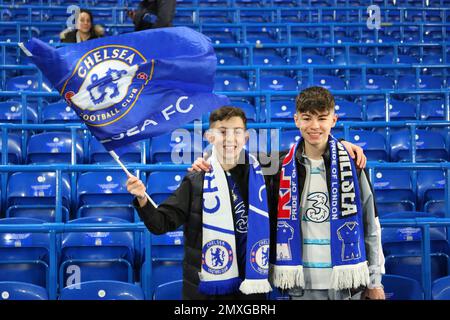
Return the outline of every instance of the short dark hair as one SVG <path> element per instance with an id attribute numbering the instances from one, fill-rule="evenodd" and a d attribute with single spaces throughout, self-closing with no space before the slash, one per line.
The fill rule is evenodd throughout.
<path id="1" fill-rule="evenodd" d="M 326 88 L 315 86 L 304 89 L 296 98 L 296 112 L 301 113 L 307 113 L 316 114 L 321 113 L 327 111 L 334 111 L 335 103 L 333 96 Z"/>
<path id="2" fill-rule="evenodd" d="M 233 117 L 237 117 L 241 118 L 244 124 L 245 129 L 246 128 L 247 120 L 245 113 L 243 110 L 237 107 L 229 106 L 223 106 L 211 112 L 209 119 L 209 126 L 211 127 L 214 122 L 218 121 L 227 120 Z"/>

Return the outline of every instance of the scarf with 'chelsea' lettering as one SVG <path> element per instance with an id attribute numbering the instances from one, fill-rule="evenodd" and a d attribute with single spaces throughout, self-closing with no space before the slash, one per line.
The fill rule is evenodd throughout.
<path id="1" fill-rule="evenodd" d="M 331 181 L 330 209 L 331 214 L 330 223 L 332 271 L 330 289 L 339 290 L 349 288 L 355 288 L 369 285 L 369 271 L 365 251 L 363 222 L 358 179 L 355 165 L 342 144 L 330 135 L 328 142 L 330 151 L 331 163 L 330 167 Z M 302 258 L 302 239 L 300 219 L 301 210 L 297 171 L 295 157 L 298 146 L 302 143 L 301 139 L 292 147 L 283 161 L 280 179 L 277 224 L 276 261 L 272 271 L 272 277 L 274 286 L 284 289 L 289 289 L 295 287 L 304 287 L 303 263 Z"/>
<path id="2" fill-rule="evenodd" d="M 220 295 L 234 293 L 240 290 L 243 294 L 266 293 L 272 290 L 268 280 L 269 260 L 269 220 L 266 187 L 263 174 L 258 162 L 252 155 L 248 155 L 250 161 L 249 184 L 248 233 L 247 231 L 245 278 L 242 282 L 239 276 L 237 257 L 235 231 L 229 189 L 225 173 L 218 160 L 214 146 L 210 161 L 212 169 L 204 174 L 203 199 L 202 258 L 199 291 L 207 295 Z"/>

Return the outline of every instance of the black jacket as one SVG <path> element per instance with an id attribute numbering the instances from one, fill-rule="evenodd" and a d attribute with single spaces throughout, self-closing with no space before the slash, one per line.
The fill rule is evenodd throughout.
<path id="1" fill-rule="evenodd" d="M 178 229 L 182 225 L 184 225 L 184 249 L 183 272 L 183 299 L 209 300 L 220 299 L 265 299 L 265 294 L 249 295 L 238 294 L 232 295 L 210 296 L 206 296 L 198 292 L 199 277 L 198 274 L 201 270 L 202 252 L 202 218 L 203 186 L 204 172 L 196 172 L 187 174 L 176 191 L 165 200 L 158 208 L 154 208 L 149 202 L 141 209 L 136 199 L 133 201 L 135 206 L 141 219 L 152 233 L 157 234 L 161 234 Z M 248 209 L 248 190 L 249 168 L 249 164 L 241 164 L 230 170 L 232 177 L 237 184 L 240 192 Z M 272 198 L 270 194 L 270 179 L 266 178 L 266 190 L 268 190 L 269 208 L 269 212 L 273 212 L 270 208 L 270 199 Z"/>
<path id="2" fill-rule="evenodd" d="M 60 33 L 60 38 L 61 42 L 66 43 L 77 43 L 77 31 L 79 30 L 74 30 L 66 29 Z M 95 25 L 88 40 L 96 39 L 102 37 L 104 34 L 104 28 L 99 25 Z"/>
<path id="3" fill-rule="evenodd" d="M 156 28 L 171 27 L 173 18 L 175 14 L 176 0 L 143 0 L 139 5 L 138 9 L 136 10 L 133 22 L 135 26 L 135 31 Z M 152 14 L 156 16 L 156 20 L 153 24 L 143 20 L 146 13 Z"/>

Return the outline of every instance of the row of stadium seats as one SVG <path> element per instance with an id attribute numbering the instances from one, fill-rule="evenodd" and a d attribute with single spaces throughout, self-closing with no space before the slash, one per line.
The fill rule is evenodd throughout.
<path id="1" fill-rule="evenodd" d="M 221 6 L 209 7 L 188 7 L 178 8 L 174 20 L 175 24 L 180 23 L 191 24 L 197 21 L 201 23 L 206 22 L 216 22 L 220 23 L 229 22 L 278 22 L 282 21 L 290 23 L 313 22 L 366 22 L 368 16 L 366 7 L 316 8 L 297 7 L 297 8 L 277 6 L 256 10 L 254 6 L 249 8 L 229 7 L 223 4 Z M 443 9 L 439 10 L 421 7 L 404 8 L 381 8 L 381 19 L 388 20 L 392 22 L 415 22 L 440 23 L 449 21 L 450 15 L 448 11 Z M 66 21 L 69 15 L 63 7 L 48 8 L 47 6 L 33 6 L 31 12 L 26 5 L 0 10 L 4 21 L 43 22 L 47 21 L 62 22 Z M 112 13 L 101 6 L 87 7 L 95 14 L 97 23 L 112 23 L 116 18 L 118 22 L 124 22 L 121 14 L 125 9 L 119 6 L 107 6 L 116 10 Z"/>
<path id="2" fill-rule="evenodd" d="M 88 163 L 112 163 L 113 159 L 100 143 L 94 137 L 90 140 L 77 136 L 74 143 L 71 135 L 67 132 L 44 132 L 29 136 L 26 147 L 22 147 L 24 141 L 16 134 L 11 133 L 8 138 L 7 154 L 7 162 L 11 164 L 22 164 L 71 163 L 75 160 L 77 164 Z M 150 139 L 148 155 L 144 150 L 141 143 L 131 144 L 124 152 L 123 159 L 128 162 L 141 163 L 172 163 L 185 164 L 191 162 L 209 146 L 202 135 L 183 130 Z M 348 140 L 363 147 L 367 154 L 368 159 L 374 161 L 386 161 L 399 162 L 412 161 L 411 140 L 410 130 L 393 128 L 387 139 L 385 128 L 375 128 L 382 132 L 363 130 L 350 130 L 348 134 Z M 450 135 L 448 129 L 435 128 L 434 130 L 417 129 L 414 137 L 416 149 L 415 162 L 440 162 L 449 160 L 448 141 Z M 262 152 L 267 154 L 281 152 L 289 149 L 293 142 L 301 138 L 298 130 L 283 130 L 271 129 L 269 142 L 269 131 L 249 129 L 250 137 L 245 148 L 254 153 Z M 332 131 L 337 138 L 345 138 L 343 131 L 337 129 Z M 74 147 L 74 159 L 72 159 L 72 149 L 73 143 Z M 289 118 L 283 118 L 278 120 L 293 121 Z"/>
<path id="3" fill-rule="evenodd" d="M 47 291 L 51 281 L 58 281 L 57 286 L 62 296 L 68 293 L 63 291 L 68 287 L 75 289 L 84 283 L 90 281 L 109 280 L 132 284 L 136 281 L 140 282 L 142 268 L 148 268 L 145 258 L 143 239 L 139 232 L 67 232 L 61 234 L 56 243 L 56 256 L 58 279 L 49 279 L 49 267 L 52 262 L 51 242 L 49 233 L 0 233 L 0 282 L 23 282 L 44 288 L 43 292 Z M 182 232 L 174 232 L 170 235 L 158 236 L 152 236 L 152 291 L 158 292 L 157 287 L 164 283 L 181 279 L 182 237 Z M 90 217 L 70 221 L 67 225 L 88 223 L 101 225 L 110 224 L 119 224 L 127 222 L 121 219 L 109 217 L 95 218 Z M 0 220 L 0 225 L 36 225 L 43 224 L 43 220 L 28 218 L 6 218 Z M 175 297 L 181 297 L 181 291 L 177 290 Z M 170 275 L 164 275 L 167 269 L 171 270 Z"/>
<path id="4" fill-rule="evenodd" d="M 389 119 L 392 121 L 415 120 L 445 120 L 445 104 L 444 100 L 433 100 L 421 101 L 418 106 L 415 101 L 402 101 L 391 98 L 389 102 Z M 270 101 L 270 107 L 268 101 L 263 103 L 258 115 L 254 105 L 245 100 L 233 100 L 233 103 L 245 110 L 249 122 L 255 122 L 269 120 L 272 122 L 284 121 L 288 122 L 292 121 L 295 110 L 295 101 L 291 100 L 277 100 Z M 364 103 L 356 103 L 336 97 L 335 102 L 336 103 L 335 110 L 341 121 L 382 121 L 386 119 L 385 100 L 380 100 Z M 26 123 L 40 123 L 44 124 L 61 123 L 81 123 L 75 111 L 64 102 L 59 102 L 47 104 L 44 102 L 40 113 L 36 102 L 29 102 L 27 109 L 27 115 Z M 5 102 L 0 102 L 0 121 L 3 123 L 22 123 L 22 104 L 18 101 L 7 101 Z M 267 113 L 270 108 L 270 114 Z"/>
<path id="5" fill-rule="evenodd" d="M 74 286 L 81 282 L 97 280 L 113 280 L 131 283 L 135 280 L 130 279 L 135 261 L 132 256 L 136 253 L 132 232 L 119 232 L 75 233 L 63 233 L 61 243 L 57 245 L 59 261 L 59 287 L 63 294 L 65 287 L 70 285 Z M 48 284 L 46 279 L 48 270 L 48 260 L 50 243 L 48 234 L 27 234 L 7 233 L 0 237 L 0 249 L 3 253 L 0 265 L 1 270 L 0 281 L 18 281 L 27 282 L 45 288 Z M 401 278 L 408 277 L 410 284 L 414 282 L 414 294 L 422 292 L 421 285 L 422 280 L 421 267 L 421 234 L 420 229 L 410 228 L 384 228 L 382 241 L 386 259 L 386 269 L 388 276 L 397 275 L 391 280 L 402 280 L 407 281 Z M 175 251 L 181 248 L 182 238 L 178 237 L 178 241 L 155 239 L 152 246 L 154 288 L 161 284 L 161 277 L 166 281 L 176 281 L 173 279 L 181 276 L 180 260 L 182 256 L 182 250 Z M 446 239 L 446 229 L 442 227 L 430 229 L 431 247 L 431 281 L 439 281 L 449 275 L 448 243 Z M 430 215 L 418 212 L 397 213 L 385 217 L 395 218 L 430 217 Z M 0 219 L 0 224 L 39 223 L 36 219 Z M 85 218 L 71 222 L 75 223 L 102 222 L 98 219 Z M 103 218 L 103 223 L 120 223 L 120 219 L 108 218 Z M 406 293 L 398 288 L 394 292 L 399 299 L 400 292 Z M 388 286 L 388 293 L 393 288 Z M 421 299 L 419 295 L 413 299 Z"/>
<path id="6" fill-rule="evenodd" d="M 305 23 L 301 25 L 292 24 L 289 29 L 285 29 L 280 26 L 264 26 L 266 23 L 251 23 L 252 27 L 244 23 L 231 25 L 221 21 L 215 22 L 215 26 L 208 26 L 209 21 L 205 19 L 198 24 L 191 24 L 193 29 L 201 28 L 204 34 L 212 38 L 215 44 L 226 43 L 273 44 L 279 43 L 302 44 L 310 44 L 318 42 L 323 44 L 334 43 L 365 43 L 370 44 L 375 43 L 384 44 L 389 43 L 401 45 L 406 42 L 411 43 L 440 43 L 449 38 L 450 31 L 446 24 L 429 26 L 422 24 L 422 29 L 417 26 L 402 26 L 394 25 L 379 33 L 368 31 L 363 26 L 349 27 L 336 27 L 330 31 L 329 27 Z M 23 40 L 35 36 L 45 42 L 59 43 L 59 33 L 63 27 L 54 23 L 36 22 L 19 22 L 19 26 L 6 21 L 1 24 L 0 41 L 17 41 L 19 34 Z M 115 35 L 118 31 L 133 32 L 133 25 L 110 22 L 105 25 L 105 35 Z M 189 25 L 188 21 L 179 25 Z"/>
<path id="7" fill-rule="evenodd" d="M 185 7 L 212 6 L 216 5 L 221 6 L 251 7 L 280 6 L 295 6 L 304 7 L 321 6 L 325 7 L 330 6 L 367 6 L 371 4 L 375 4 L 380 6 L 417 7 L 441 7 L 449 4 L 448 0 L 373 0 L 369 1 L 357 0 L 176 0 L 177 7 Z M 97 0 L 84 0 L 80 1 L 72 0 L 3 0 L 3 4 L 14 4 L 18 6 L 31 4 L 38 5 L 59 5 L 76 4 L 99 5 L 103 2 L 111 6 L 115 4 L 119 5 L 123 4 L 130 5 L 139 3 L 139 0 L 127 0 L 123 2 L 115 0 L 95 1 Z"/>
<path id="8" fill-rule="evenodd" d="M 62 174 L 61 192 L 63 221 L 74 218 L 111 216 L 130 221 L 135 221 L 134 209 L 131 204 L 132 197 L 126 190 L 126 175 L 121 172 L 86 172 L 72 178 L 67 174 Z M 443 171 L 439 170 L 388 170 L 376 169 L 373 174 L 372 181 L 375 192 L 375 197 L 380 215 L 391 212 L 400 211 L 413 211 L 419 208 L 432 213 L 441 214 L 445 213 L 445 176 Z M 3 195 L 6 206 L 4 210 L 6 217 L 27 217 L 43 219 L 50 222 L 56 220 L 55 196 L 57 190 L 55 173 L 45 172 L 17 172 L 10 175 L 6 184 L 7 188 Z M 143 179 L 149 194 L 156 203 L 160 203 L 177 188 L 185 174 L 185 171 L 163 172 L 154 171 L 149 174 L 147 179 Z"/>
<path id="9" fill-rule="evenodd" d="M 448 88 L 450 82 L 446 76 L 442 76 L 422 75 L 417 77 L 414 75 L 403 75 L 398 77 L 397 84 L 394 80 L 384 76 L 376 75 L 367 75 L 365 84 L 361 82 L 361 76 L 357 76 L 351 77 L 347 84 L 341 77 L 335 76 L 316 74 L 310 79 L 305 72 L 305 76 L 301 78 L 290 77 L 285 75 L 260 75 L 259 82 L 250 80 L 238 75 L 220 75 L 220 71 L 219 74 L 215 79 L 214 86 L 215 91 L 229 92 L 234 91 L 242 92 L 259 90 L 274 91 L 295 91 L 313 85 L 317 85 L 325 87 L 330 90 L 374 90 L 391 89 L 408 90 L 417 89 L 424 90 Z M 35 76 L 17 76 L 6 81 L 6 91 L 21 91 L 25 90 L 36 91 L 40 91 L 38 87 L 38 83 Z M 436 98 L 436 95 L 427 95 L 428 99 Z M 239 73 L 238 69 L 232 73 Z"/>
<path id="10" fill-rule="evenodd" d="M 63 289 L 58 299 L 61 300 L 140 300 L 144 299 L 144 294 L 139 286 L 132 284 L 116 281 L 106 280 L 104 281 L 88 281 Z M 420 285 L 416 280 L 406 277 L 395 275 L 384 275 L 382 281 L 387 300 L 423 300 L 424 296 L 423 290 Z M 12 282 L 4 281 L 0 283 L 0 291 L 3 293 L 2 300 L 48 300 L 48 295 L 44 288 L 31 284 L 20 282 Z M 154 300 L 180 300 L 181 280 L 178 280 L 162 284 L 155 289 Z M 432 287 L 432 300 L 450 300 L 450 276 L 446 276 L 435 280 Z M 276 290 L 271 295 L 271 299 L 288 299 Z"/>

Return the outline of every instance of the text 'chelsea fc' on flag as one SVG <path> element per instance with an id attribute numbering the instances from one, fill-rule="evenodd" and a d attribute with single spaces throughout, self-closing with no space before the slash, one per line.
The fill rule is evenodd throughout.
<path id="1" fill-rule="evenodd" d="M 185 27 L 177 27 L 142 31 L 92 40 L 56 49 L 37 39 L 32 39 L 22 47 L 47 78 L 76 112 L 94 135 L 109 151 L 139 140 L 166 133 L 187 123 L 218 107 L 228 104 L 228 98 L 213 93 L 216 58 L 210 40 L 200 33 Z"/>

